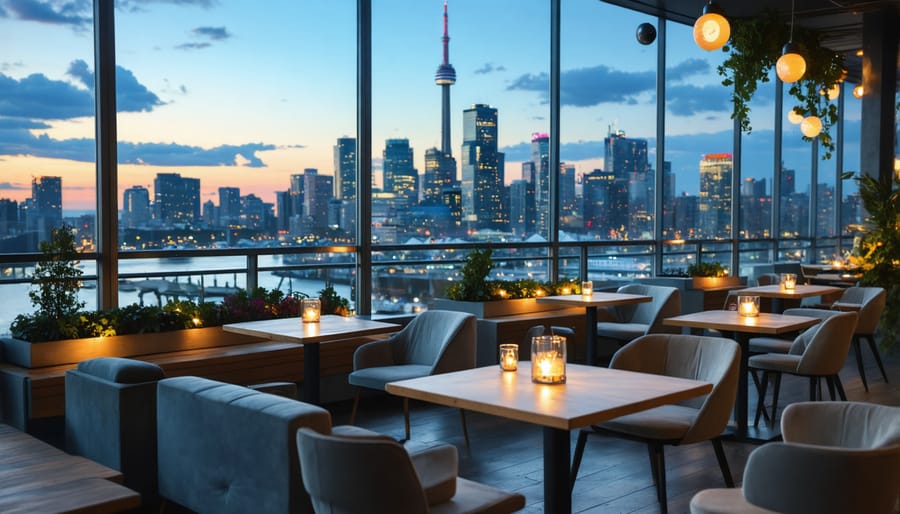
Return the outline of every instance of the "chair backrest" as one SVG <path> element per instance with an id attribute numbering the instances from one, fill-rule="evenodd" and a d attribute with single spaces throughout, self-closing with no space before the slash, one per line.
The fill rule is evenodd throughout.
<path id="1" fill-rule="evenodd" d="M 792 355 L 802 355 L 808 345 L 821 326 L 821 324 L 817 324 L 800 333 L 794 340 L 788 353 Z M 826 319 L 836 314 L 838 312 L 833 310 L 808 307 L 793 308 L 785 309 L 783 313 L 785 315 L 812 317 L 822 320 Z"/>
<path id="2" fill-rule="evenodd" d="M 814 512 L 818 514 L 841 514 L 849 512 L 893 513 L 900 489 L 900 408 L 857 402 L 799 402 L 788 405 L 783 414 L 781 424 L 785 442 L 763 445 L 752 452 L 745 467 L 743 490 L 745 498 L 754 505 L 786 514 Z"/>
<path id="3" fill-rule="evenodd" d="M 476 361 L 476 317 L 471 314 L 453 311 L 429 310 L 418 315 L 394 337 L 393 347 L 395 362 L 407 364 L 415 364 L 431 366 L 431 374 L 474 368 Z"/>
<path id="4" fill-rule="evenodd" d="M 837 374 L 843 366 L 851 344 L 856 325 L 857 316 L 856 312 L 838 312 L 825 319 L 815 327 L 815 331 L 805 343 L 805 347 L 797 367 L 797 372 L 806 375 L 828 376 Z M 809 330 L 797 338 L 803 338 Z"/>
<path id="5" fill-rule="evenodd" d="M 625 345 L 615 353 L 610 364 L 611 368 L 706 381 L 713 384 L 713 390 L 707 395 L 687 400 L 680 404 L 699 409 L 693 425 L 682 440 L 685 444 L 709 439 L 718 435 L 724 430 L 731 415 L 738 387 L 740 355 L 740 347 L 734 340 L 716 337 L 673 334 L 649 334 L 638 338 Z"/>
<path id="6" fill-rule="evenodd" d="M 780 278 L 778 274 L 772 273 L 765 273 L 756 278 L 757 285 L 762 286 L 775 284 L 779 283 Z"/>
<path id="7" fill-rule="evenodd" d="M 398 443 L 385 436 L 329 436 L 304 428 L 298 431 L 296 436 L 303 484 L 311 498 L 315 511 L 323 513 L 420 514 L 429 512 L 427 498 L 406 450 Z"/>
<path id="8" fill-rule="evenodd" d="M 859 316 L 855 333 L 859 335 L 874 335 L 878 327 L 879 321 L 886 304 L 886 292 L 884 288 L 878 287 L 854 287 L 846 288 L 838 302 L 833 305 L 834 309 L 844 310 L 858 309 Z"/>
<path id="9" fill-rule="evenodd" d="M 615 307 L 616 316 L 620 322 L 644 324 L 648 326 L 647 333 L 680 333 L 680 327 L 672 327 L 664 326 L 662 322 L 666 318 L 681 315 L 681 295 L 679 289 L 672 287 L 648 284 L 631 283 L 620 287 L 616 292 L 623 293 L 651 296 L 653 301 L 642 303 Z"/>

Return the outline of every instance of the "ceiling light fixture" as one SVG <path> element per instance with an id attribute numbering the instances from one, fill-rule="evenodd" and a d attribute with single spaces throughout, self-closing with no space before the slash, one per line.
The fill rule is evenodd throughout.
<path id="1" fill-rule="evenodd" d="M 716 4 L 710 0 L 703 9 L 702 14 L 696 21 L 693 28 L 693 35 L 695 43 L 701 48 L 708 51 L 718 50 L 724 46 L 728 41 L 730 37 L 730 25 L 728 21 L 724 16 L 724 11 Z"/>
<path id="2" fill-rule="evenodd" d="M 862 84 L 855 86 L 852 91 L 853 96 L 858 99 L 862 98 L 864 95 L 864 88 Z"/>
<path id="3" fill-rule="evenodd" d="M 793 43 L 794 11 L 794 0 L 792 0 L 791 20 L 790 29 L 790 37 L 788 42 L 783 48 L 783 53 L 776 63 L 776 73 L 781 80 L 786 83 L 792 83 L 801 79 L 806 70 L 806 63 L 804 58 L 799 53 L 797 45 Z"/>
<path id="4" fill-rule="evenodd" d="M 809 116 L 802 120 L 800 125 L 800 129 L 804 136 L 811 138 L 814 138 L 819 135 L 822 129 L 822 123 L 820 119 L 816 116 Z"/>
<path id="5" fill-rule="evenodd" d="M 802 114 L 792 108 L 787 115 L 788 121 L 793 124 L 798 124 L 802 122 L 804 118 Z"/>

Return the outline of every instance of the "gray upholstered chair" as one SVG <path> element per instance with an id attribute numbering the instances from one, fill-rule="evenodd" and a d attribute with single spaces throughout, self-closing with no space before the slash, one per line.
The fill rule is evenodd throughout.
<path id="1" fill-rule="evenodd" d="M 455 446 L 442 445 L 411 453 L 395 441 L 385 436 L 359 436 L 327 435 L 305 428 L 298 431 L 297 436 L 303 483 L 312 500 L 316 512 L 336 514 L 364 514 L 481 513 L 500 514 L 518 511 L 524 507 L 525 499 L 521 494 L 510 493 L 457 476 L 457 455 Z"/>
<path id="2" fill-rule="evenodd" d="M 857 361 L 858 370 L 866 391 L 869 391 L 862 358 L 861 345 L 861 339 L 865 338 L 885 381 L 889 381 L 874 337 L 878 327 L 882 312 L 886 304 L 886 290 L 880 287 L 848 287 L 837 302 L 832 304 L 832 309 L 843 311 L 856 311 L 859 317 L 852 341 Z"/>
<path id="3" fill-rule="evenodd" d="M 763 409 L 770 376 L 775 375 L 771 415 L 766 416 L 773 425 L 776 418 L 781 376 L 785 373 L 809 378 L 809 401 L 821 399 L 821 378 L 825 378 L 833 400 L 835 389 L 842 400 L 847 400 L 838 373 L 845 362 L 855 328 L 858 315 L 854 312 L 834 312 L 831 316 L 800 334 L 793 342 L 789 353 L 769 353 L 750 356 L 748 365 L 756 383 L 759 394 L 755 423 L 756 425 Z M 757 381 L 755 373 L 759 371 L 763 372 L 762 379 Z"/>
<path id="4" fill-rule="evenodd" d="M 780 279 L 779 275 L 775 273 L 765 273 L 756 278 L 757 285 L 762 286 L 778 284 Z"/>
<path id="5" fill-rule="evenodd" d="M 632 283 L 618 288 L 617 292 L 631 294 L 651 296 L 653 301 L 643 303 L 612 307 L 598 312 L 597 334 L 598 348 L 597 355 L 609 356 L 623 345 L 643 335 L 654 333 L 680 333 L 680 327 L 670 327 L 663 325 L 663 319 L 681 314 L 681 295 L 679 289 L 666 286 Z"/>
<path id="6" fill-rule="evenodd" d="M 740 346 L 731 339 L 686 335 L 652 334 L 640 337 L 620 349 L 613 357 L 610 368 L 707 381 L 713 384 L 712 392 L 704 396 L 616 418 L 600 425 L 583 429 L 579 432 L 571 475 L 574 486 L 588 435 L 599 433 L 641 441 L 648 444 L 652 469 L 661 511 L 667 512 L 664 445 L 684 445 L 708 440 L 712 443 L 726 485 L 730 487 L 734 485 L 720 439 L 731 415 L 737 392 L 740 362 Z"/>
<path id="7" fill-rule="evenodd" d="M 776 513 L 791 514 L 844 514 L 849 513 L 888 514 L 893 512 L 900 492 L 900 408 L 857 402 L 802 402 L 789 405 L 785 410 L 781 423 L 784 443 L 768 443 L 754 450 L 749 457 L 744 470 L 743 487 L 736 489 L 709 489 L 697 493 L 691 500 L 691 514 L 751 514 Z"/>
<path id="8" fill-rule="evenodd" d="M 750 354 L 768 353 L 790 353 L 794 340 L 798 334 L 793 337 L 788 339 L 775 337 L 754 337 L 749 340 L 749 350 Z M 835 314 L 833 310 L 799 307 L 784 310 L 783 314 L 788 315 L 812 317 L 821 319 L 825 319 Z"/>
<path id="9" fill-rule="evenodd" d="M 66 449 L 69 453 L 82 456 L 122 472 L 124 476 L 124 485 L 141 493 L 145 505 L 155 500 L 157 495 L 156 402 L 158 381 L 165 377 L 164 371 L 155 364 L 132 359 L 104 357 L 80 362 L 75 370 L 67 370 L 65 378 L 65 427 Z"/>
<path id="10" fill-rule="evenodd" d="M 361 345 L 354 353 L 353 369 L 348 378 L 349 383 L 359 388 L 368 388 L 384 391 L 386 383 L 402 380 L 473 368 L 476 363 L 476 317 L 468 313 L 438 310 L 429 310 L 418 315 L 400 331 L 386 339 Z M 403 398 L 405 438 L 410 439 L 409 408 L 409 399 Z M 354 424 L 361 391 L 357 389 L 351 413 L 350 424 Z M 461 408 L 460 413 L 464 437 L 468 446 L 468 438 L 464 412 Z"/>

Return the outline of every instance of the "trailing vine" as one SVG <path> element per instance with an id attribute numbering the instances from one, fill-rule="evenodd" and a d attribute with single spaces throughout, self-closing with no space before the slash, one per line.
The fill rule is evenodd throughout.
<path id="1" fill-rule="evenodd" d="M 723 77 L 722 85 L 733 88 L 733 112 L 731 117 L 739 122 L 742 131 L 751 132 L 749 103 L 758 88 L 758 84 L 769 82 L 770 72 L 781 55 L 783 46 L 791 36 L 789 27 L 776 11 L 766 11 L 757 17 L 733 20 L 731 38 L 728 44 L 721 49 L 729 56 L 716 70 Z M 790 86 L 788 94 L 798 102 L 792 110 L 805 116 L 815 115 L 822 121 L 822 132 L 817 136 L 824 151 L 823 159 L 829 159 L 834 149 L 834 141 L 830 134 L 838 116 L 837 107 L 821 92 L 832 87 L 843 79 L 844 63 L 843 55 L 823 47 L 818 32 L 795 26 L 793 30 L 793 40 L 806 60 L 807 68 L 803 78 Z M 813 141 L 810 137 L 802 136 L 804 141 Z"/>

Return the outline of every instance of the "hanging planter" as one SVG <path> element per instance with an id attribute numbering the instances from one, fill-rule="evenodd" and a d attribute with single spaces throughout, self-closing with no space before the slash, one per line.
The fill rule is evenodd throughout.
<path id="1" fill-rule="evenodd" d="M 749 103 L 761 83 L 770 82 L 770 73 L 783 53 L 785 43 L 791 39 L 793 49 L 804 57 L 806 69 L 801 78 L 790 84 L 789 95 L 791 100 L 785 99 L 785 105 L 795 104 L 791 108 L 795 118 L 799 116 L 804 119 L 817 118 L 821 126 L 819 133 L 811 136 L 804 135 L 802 140 L 811 141 L 817 137 L 824 151 L 823 158 L 829 159 L 835 147 L 830 130 L 838 120 L 837 108 L 823 92 L 831 91 L 845 76 L 843 55 L 823 47 L 817 32 L 795 26 L 792 34 L 782 15 L 770 10 L 757 17 L 733 20 L 730 43 L 721 49 L 729 55 L 717 69 L 724 86 L 733 88 L 733 112 L 731 118 L 739 121 L 742 132 L 752 132 Z M 814 125 L 818 125 L 813 119 L 809 121 Z"/>

